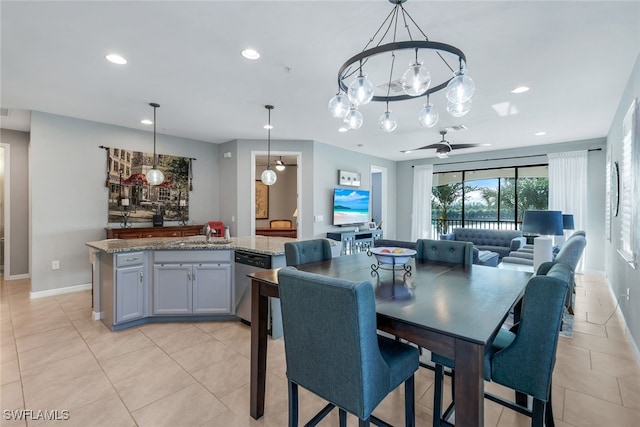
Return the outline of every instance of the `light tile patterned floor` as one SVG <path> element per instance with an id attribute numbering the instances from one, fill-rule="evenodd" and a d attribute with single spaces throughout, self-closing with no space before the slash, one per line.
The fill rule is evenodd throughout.
<path id="1" fill-rule="evenodd" d="M 0 426 L 171 426 L 278 427 L 287 425 L 287 397 L 283 340 L 269 342 L 266 416 L 257 422 L 249 417 L 249 328 L 238 322 L 218 322 L 151 324 L 113 333 L 100 322 L 91 320 L 91 300 L 89 291 L 29 300 L 29 280 L 0 282 L 0 406 L 3 411 Z M 615 307 L 603 278 L 591 275 L 578 275 L 574 338 L 560 338 L 553 388 L 553 403 L 557 426 L 636 426 L 640 424 L 640 372 L 622 326 L 615 315 L 605 326 L 586 322 L 603 322 Z M 417 426 L 431 426 L 433 377 L 431 371 L 421 369 L 416 377 Z M 508 427 L 529 426 L 529 419 L 485 400 L 485 425 Z M 68 421 L 18 421 L 5 419 L 4 410 L 69 410 Z M 396 390 L 376 409 L 376 415 L 398 426 L 403 424 L 403 399 L 401 390 Z M 307 420 L 324 405 L 323 401 L 301 390 L 301 420 Z M 512 393 L 488 382 L 486 389 L 509 398 Z M 337 426 L 337 415 L 333 413 L 321 426 Z M 355 419 L 351 416 L 348 424 L 355 425 Z"/>

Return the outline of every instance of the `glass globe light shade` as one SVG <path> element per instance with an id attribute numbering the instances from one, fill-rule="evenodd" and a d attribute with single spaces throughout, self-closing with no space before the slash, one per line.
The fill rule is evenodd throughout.
<path id="1" fill-rule="evenodd" d="M 350 106 L 350 102 L 347 96 L 343 94 L 337 94 L 330 100 L 328 105 L 328 109 L 334 118 L 343 118 L 349 112 Z"/>
<path id="2" fill-rule="evenodd" d="M 353 130 L 359 129 L 362 125 L 363 121 L 363 117 L 361 113 L 355 108 L 351 108 L 347 114 L 344 119 L 344 123 L 347 128 Z"/>
<path id="3" fill-rule="evenodd" d="M 474 95 L 475 87 L 473 80 L 463 72 L 459 70 L 455 73 L 455 77 L 450 80 L 447 86 L 446 96 L 449 101 L 459 104 L 468 101 Z"/>
<path id="4" fill-rule="evenodd" d="M 447 104 L 447 111 L 454 117 L 461 117 L 465 115 L 470 111 L 472 102 L 470 98 L 468 101 L 461 103 L 454 103 L 449 101 Z"/>
<path id="5" fill-rule="evenodd" d="M 402 76 L 401 81 L 402 86 L 405 93 L 411 96 L 419 96 L 425 93 L 429 88 L 431 81 L 431 77 L 429 71 L 420 63 L 414 63 L 406 70 Z"/>
<path id="6" fill-rule="evenodd" d="M 164 175 L 160 170 L 155 167 L 146 172 L 146 178 L 147 182 L 151 185 L 157 185 L 161 184 L 164 180 Z"/>
<path id="7" fill-rule="evenodd" d="M 439 118 L 439 114 L 433 105 L 429 104 L 425 104 L 419 113 L 418 118 L 420 125 L 423 127 L 431 128 L 437 124 Z"/>
<path id="8" fill-rule="evenodd" d="M 348 97 L 351 102 L 352 103 L 357 106 L 364 105 L 370 102 L 373 97 L 374 91 L 374 87 L 372 82 L 366 78 L 366 76 L 361 75 L 354 80 L 350 85 L 348 89 Z"/>
<path id="9" fill-rule="evenodd" d="M 387 111 L 381 115 L 379 119 L 379 126 L 381 130 L 388 133 L 394 131 L 397 127 L 398 123 L 396 117 L 391 111 Z"/>
<path id="10" fill-rule="evenodd" d="M 261 180 L 265 185 L 269 186 L 275 184 L 277 177 L 276 173 L 272 170 L 271 169 L 267 169 L 262 172 L 261 176 Z"/>

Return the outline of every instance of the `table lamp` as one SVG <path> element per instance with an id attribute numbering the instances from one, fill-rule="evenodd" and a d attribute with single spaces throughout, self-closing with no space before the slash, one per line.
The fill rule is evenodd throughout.
<path id="1" fill-rule="evenodd" d="M 574 225 L 574 216 L 571 214 L 563 214 L 562 216 L 563 226 L 563 230 L 574 230 L 575 226 Z M 562 236 L 556 236 L 554 240 L 555 245 L 560 249 L 566 241 L 566 237 L 564 231 L 563 232 Z"/>
<path id="2" fill-rule="evenodd" d="M 540 264 L 552 260 L 552 250 L 553 240 L 551 236 L 563 236 L 563 219 L 561 211 L 541 210 L 527 210 L 524 214 L 522 226 L 522 231 L 526 233 L 534 233 L 540 235 L 534 239 L 534 256 L 533 263 L 534 271 L 537 271 Z"/>

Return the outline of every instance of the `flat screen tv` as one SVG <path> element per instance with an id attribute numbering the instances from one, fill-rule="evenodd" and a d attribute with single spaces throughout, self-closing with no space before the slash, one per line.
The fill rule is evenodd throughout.
<path id="1" fill-rule="evenodd" d="M 335 188 L 333 198 L 333 225 L 340 226 L 364 224 L 370 222 L 370 214 L 369 210 L 370 200 L 370 190 L 360 190 L 341 188 Z"/>

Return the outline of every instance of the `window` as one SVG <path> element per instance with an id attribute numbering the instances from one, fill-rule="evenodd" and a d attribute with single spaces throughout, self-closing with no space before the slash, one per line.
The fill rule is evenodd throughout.
<path id="1" fill-rule="evenodd" d="M 633 143 L 636 136 L 634 126 L 637 120 L 637 102 L 634 100 L 626 114 L 623 123 L 623 135 L 621 169 L 621 183 L 620 194 L 625 196 L 620 197 L 621 226 L 620 243 L 620 252 L 627 261 L 634 262 L 634 251 L 632 245 L 635 240 L 636 227 L 634 225 L 634 217 L 633 217 L 635 198 L 627 195 L 634 195 L 633 180 Z"/>
<path id="2" fill-rule="evenodd" d="M 518 229 L 525 210 L 529 209 L 544 210 L 548 209 L 548 165 L 539 165 L 523 167 L 513 167 L 438 173 L 433 174 L 432 201 L 432 226 L 436 235 L 451 232 L 453 228 L 462 227 L 501 229 Z"/>

